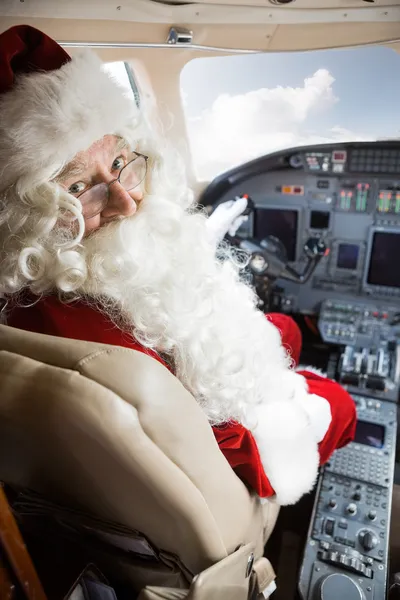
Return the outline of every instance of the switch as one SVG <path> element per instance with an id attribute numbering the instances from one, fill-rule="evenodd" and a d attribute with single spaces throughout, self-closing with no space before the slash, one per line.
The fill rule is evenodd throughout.
<path id="1" fill-rule="evenodd" d="M 336 502 L 335 498 L 330 498 L 328 502 L 328 505 L 331 509 L 335 509 L 337 506 L 337 500 Z"/>
<path id="2" fill-rule="evenodd" d="M 328 552 L 327 553 L 327 560 L 330 562 L 334 563 L 338 563 L 340 560 L 340 553 L 336 551 L 330 551 Z"/>
<path id="3" fill-rule="evenodd" d="M 377 513 L 375 510 L 370 510 L 367 515 L 369 520 L 374 521 L 376 519 Z"/>
<path id="4" fill-rule="evenodd" d="M 347 565 L 349 569 L 357 573 L 362 573 L 362 575 L 365 571 L 365 565 L 358 559 L 354 557 L 347 557 Z"/>
<path id="5" fill-rule="evenodd" d="M 325 524 L 325 529 L 324 527 L 325 533 L 326 535 L 333 536 L 334 530 L 335 520 L 333 519 L 326 519 Z"/>

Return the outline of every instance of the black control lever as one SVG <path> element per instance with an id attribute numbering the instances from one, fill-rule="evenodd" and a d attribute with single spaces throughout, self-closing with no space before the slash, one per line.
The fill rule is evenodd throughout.
<path id="1" fill-rule="evenodd" d="M 318 237 L 310 237 L 305 244 L 303 249 L 306 259 L 306 264 L 302 273 L 298 273 L 296 270 L 289 266 L 285 248 L 281 241 L 271 235 L 261 241 L 250 238 L 244 239 L 238 236 L 231 236 L 227 233 L 226 238 L 232 245 L 236 246 L 250 254 L 249 266 L 254 275 L 260 277 L 266 277 L 271 280 L 280 278 L 301 284 L 307 283 L 321 259 L 330 252 L 323 240 Z M 250 197 L 246 195 L 248 203 L 243 215 L 249 215 L 254 212 L 255 208 L 254 203 Z"/>
<path id="2" fill-rule="evenodd" d="M 382 376 L 376 375 L 368 375 L 367 378 L 366 383 L 366 387 L 373 390 L 384 391 L 385 389 L 385 380 Z"/>
<path id="3" fill-rule="evenodd" d="M 340 379 L 341 383 L 351 385 L 357 387 L 360 383 L 360 376 L 356 373 L 351 372 L 353 373 L 345 373 L 340 376 Z"/>
<path id="4" fill-rule="evenodd" d="M 249 266 L 254 274 L 260 276 L 266 276 L 272 279 L 280 278 L 301 284 L 307 283 L 321 259 L 328 254 L 329 250 L 323 241 L 319 238 L 309 238 L 304 247 L 304 251 L 307 261 L 306 266 L 301 274 L 287 264 L 287 259 L 285 250 L 281 242 L 272 236 L 265 239 L 260 242 L 253 239 L 248 239 L 244 240 L 237 237 L 229 237 L 228 238 L 234 245 L 247 252 L 251 255 Z"/>
<path id="5" fill-rule="evenodd" d="M 251 214 L 255 210 L 255 206 L 253 200 L 246 194 L 245 194 L 241 197 L 245 197 L 247 200 L 247 206 L 243 213 L 242 212 L 242 216 L 247 216 Z"/>
<path id="6" fill-rule="evenodd" d="M 315 270 L 318 264 L 323 257 L 328 255 L 329 250 L 324 242 L 321 238 L 313 237 L 308 239 L 304 247 L 304 252 L 307 259 L 306 265 L 302 273 L 299 273 L 288 265 L 287 264 L 281 276 L 283 278 L 298 283 L 303 284 L 308 281 Z"/>

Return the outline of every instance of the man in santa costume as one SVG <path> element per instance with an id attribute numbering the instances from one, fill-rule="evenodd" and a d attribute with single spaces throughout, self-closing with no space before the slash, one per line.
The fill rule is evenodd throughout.
<path id="1" fill-rule="evenodd" d="M 288 317 L 261 314 L 253 290 L 240 279 L 241 266 L 231 250 L 216 249 L 221 237 L 245 206 L 240 204 L 223 208 L 209 220 L 195 209 L 180 160 L 172 148 L 152 131 L 144 115 L 105 71 L 96 55 L 88 51 L 72 59 L 55 41 L 29 26 L 17 26 L 0 35 L 0 297 L 8 303 L 4 312 L 8 325 L 39 333 L 123 346 L 144 352 L 166 365 L 193 395 L 207 415 L 222 452 L 241 478 L 263 498 L 270 498 L 283 505 L 295 503 L 316 481 L 319 465 L 354 436 L 355 408 L 351 397 L 337 384 L 311 372 L 295 372 L 301 348 L 300 331 Z"/>

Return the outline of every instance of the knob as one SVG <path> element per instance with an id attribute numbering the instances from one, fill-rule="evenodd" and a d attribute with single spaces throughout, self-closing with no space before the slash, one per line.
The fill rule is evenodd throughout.
<path id="1" fill-rule="evenodd" d="M 346 506 L 346 510 L 349 514 L 354 516 L 357 512 L 357 505 L 353 503 L 349 503 L 347 507 Z"/>
<path id="2" fill-rule="evenodd" d="M 331 574 L 324 578 L 319 585 L 317 589 L 317 594 L 313 596 L 313 600 L 337 600 L 339 597 L 347 600 L 365 600 L 365 596 L 362 590 L 356 582 L 346 575 L 342 574 Z"/>
<path id="3" fill-rule="evenodd" d="M 376 547 L 378 543 L 378 539 L 375 534 L 371 531 L 367 530 L 360 532 L 359 537 L 360 542 L 363 548 L 367 551 L 369 551 Z"/>
<path id="4" fill-rule="evenodd" d="M 330 498 L 328 502 L 328 506 L 333 509 L 336 508 L 337 504 L 337 500 L 336 502 L 335 498 Z"/>
<path id="5" fill-rule="evenodd" d="M 353 495 L 352 497 L 354 499 L 352 500 L 359 501 L 361 500 L 361 493 L 358 491 L 356 491 Z"/>
<path id="6" fill-rule="evenodd" d="M 374 521 L 376 518 L 377 514 L 375 510 L 370 510 L 367 515 L 369 520 Z"/>

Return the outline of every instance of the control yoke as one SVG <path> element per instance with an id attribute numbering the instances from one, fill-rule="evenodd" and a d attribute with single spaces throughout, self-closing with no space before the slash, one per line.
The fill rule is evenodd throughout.
<path id="1" fill-rule="evenodd" d="M 289 265 L 285 248 L 281 241 L 271 235 L 261 241 L 251 238 L 244 239 L 244 238 L 227 234 L 226 239 L 233 245 L 250 254 L 249 266 L 254 276 L 259 277 L 265 277 L 270 280 L 274 280 L 280 278 L 301 284 L 306 283 L 312 275 L 321 259 L 329 254 L 329 249 L 321 238 L 315 237 L 310 237 L 306 242 L 303 248 L 304 255 L 306 262 L 302 274 L 298 272 Z M 247 207 L 243 215 L 249 215 L 254 212 L 255 208 L 254 204 L 249 197 Z"/>

